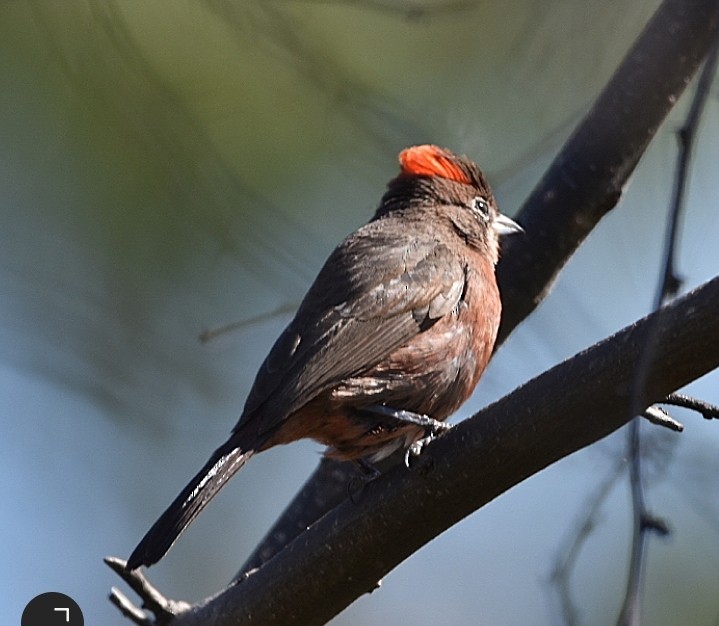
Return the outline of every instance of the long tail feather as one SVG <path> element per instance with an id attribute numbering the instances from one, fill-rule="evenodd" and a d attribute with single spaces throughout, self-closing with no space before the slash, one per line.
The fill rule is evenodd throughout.
<path id="1" fill-rule="evenodd" d="M 210 501 L 255 452 L 255 449 L 243 450 L 236 445 L 234 437 L 215 451 L 208 462 L 183 490 L 144 536 L 127 561 L 127 570 L 133 570 L 143 565 L 149 566 L 157 562 L 165 555 L 182 533 L 194 520 Z"/>

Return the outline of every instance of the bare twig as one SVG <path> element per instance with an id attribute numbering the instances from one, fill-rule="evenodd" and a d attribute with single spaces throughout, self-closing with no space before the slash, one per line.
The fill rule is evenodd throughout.
<path id="1" fill-rule="evenodd" d="M 686 121 L 679 132 L 680 146 L 673 194 L 665 241 L 662 275 L 655 298 L 654 307 L 655 311 L 677 293 L 682 283 L 675 270 L 675 253 L 679 221 L 684 205 L 687 175 L 694 141 L 707 97 L 716 72 L 719 49 L 719 37 L 715 36 L 715 40 L 708 53 Z M 634 420 L 629 427 L 627 444 L 630 462 L 629 467 L 633 514 L 633 529 L 628 578 L 623 605 L 618 621 L 619 626 L 638 626 L 641 622 L 641 590 L 647 533 L 651 531 L 659 531 L 662 535 L 668 532 L 666 524 L 647 511 L 642 481 L 641 464 L 641 430 L 639 420 Z M 642 392 L 656 349 L 655 329 L 649 328 L 644 353 L 639 362 L 634 380 L 633 405 L 640 412 Z"/>
<path id="2" fill-rule="evenodd" d="M 682 281 L 675 269 L 675 252 L 679 220 L 683 210 L 690 162 L 694 145 L 701 119 L 717 70 L 717 63 L 719 59 L 719 36 L 715 40 L 708 54 L 698 81 L 693 100 L 685 122 L 677 134 L 680 145 L 674 184 L 670 214 L 667 229 L 662 282 L 655 301 L 656 309 L 669 298 L 675 295 L 680 288 Z"/>
<path id="3" fill-rule="evenodd" d="M 676 406 L 693 410 L 702 414 L 703 417 L 708 420 L 715 419 L 719 419 L 719 406 L 715 405 L 687 395 L 679 393 L 672 393 L 662 400 L 660 404 L 666 404 Z"/>
<path id="4" fill-rule="evenodd" d="M 246 328 L 252 325 L 265 322 L 277 317 L 293 312 L 299 307 L 299 302 L 294 302 L 285 304 L 270 311 L 250 318 L 215 327 L 204 329 L 199 336 L 200 342 L 204 344 L 214 341 L 221 336 L 235 332 Z"/>
<path id="5" fill-rule="evenodd" d="M 684 427 L 681 423 L 673 419 L 667 412 L 656 406 L 650 406 L 640 415 L 653 424 L 665 427 L 676 432 L 683 432 Z"/>
<path id="6" fill-rule="evenodd" d="M 452 0 L 430 3 L 401 0 L 397 2 L 391 2 L 379 0 L 302 0 L 307 4 L 349 4 L 410 20 L 417 20 L 447 14 L 453 14 L 476 8 L 478 2 L 474 0 Z"/>
<path id="7" fill-rule="evenodd" d="M 602 506 L 623 473 L 625 462 L 624 458 L 620 457 L 615 462 L 611 469 L 595 490 L 587 499 L 585 505 L 579 508 L 585 513 L 574 527 L 564 547 L 559 549 L 550 576 L 550 582 L 556 589 L 560 605 L 561 618 L 566 626 L 575 626 L 580 623 L 577 609 L 573 601 L 570 587 L 572 572 L 584 544 L 595 528 L 597 519 Z"/>
<path id="8" fill-rule="evenodd" d="M 126 571 L 126 561 L 115 557 L 105 557 L 104 562 L 116 573 L 139 595 L 143 602 L 142 606 L 153 614 L 153 618 L 140 608 L 136 606 L 119 590 L 113 587 L 110 596 L 111 602 L 117 606 L 124 615 L 140 626 L 163 626 L 170 623 L 176 616 L 191 608 L 190 603 L 168 599 L 151 584 L 141 570 Z"/>

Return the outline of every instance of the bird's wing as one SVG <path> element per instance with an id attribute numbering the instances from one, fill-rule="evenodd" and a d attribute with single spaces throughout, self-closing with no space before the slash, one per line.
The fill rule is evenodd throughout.
<path id="1" fill-rule="evenodd" d="M 263 415 L 263 431 L 269 430 L 319 394 L 348 377 L 355 376 L 369 369 L 452 310 L 461 299 L 465 288 L 465 267 L 460 257 L 430 233 L 421 237 L 410 235 L 403 226 L 397 234 L 388 234 L 372 221 L 342 242 L 326 262 L 302 303 L 294 319 L 279 337 L 260 369 L 246 403 L 240 424 L 259 410 Z"/>

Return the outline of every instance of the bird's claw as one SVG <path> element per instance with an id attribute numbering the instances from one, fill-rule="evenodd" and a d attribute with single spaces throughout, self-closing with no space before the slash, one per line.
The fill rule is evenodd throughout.
<path id="1" fill-rule="evenodd" d="M 425 446 L 435 439 L 438 435 L 451 429 L 452 425 L 433 420 L 435 422 L 432 426 L 428 428 L 426 436 L 414 442 L 408 446 L 405 452 L 404 460 L 405 466 L 409 469 L 411 469 L 411 459 L 420 456 Z"/>

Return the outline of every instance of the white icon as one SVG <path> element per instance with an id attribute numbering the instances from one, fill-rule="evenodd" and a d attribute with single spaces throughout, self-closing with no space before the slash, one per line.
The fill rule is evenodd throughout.
<path id="1" fill-rule="evenodd" d="M 61 608 L 54 608 L 54 611 L 62 612 L 63 610 L 65 613 L 65 621 L 68 622 L 70 621 L 70 609 L 68 608 L 63 607 Z"/>

